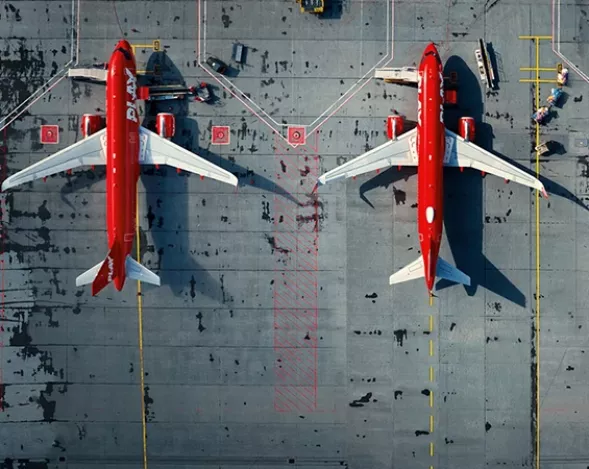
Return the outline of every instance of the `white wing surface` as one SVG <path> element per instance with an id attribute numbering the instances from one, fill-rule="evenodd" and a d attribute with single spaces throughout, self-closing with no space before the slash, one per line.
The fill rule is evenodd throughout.
<path id="1" fill-rule="evenodd" d="M 237 187 L 238 181 L 236 176 L 212 163 L 147 129 L 140 126 L 141 142 L 142 145 L 140 163 L 145 164 L 169 165 L 175 167 L 229 184 Z"/>
<path id="2" fill-rule="evenodd" d="M 319 179 L 320 184 L 324 184 L 343 177 L 348 178 L 362 174 L 391 166 L 417 166 L 417 158 L 412 155 L 413 148 L 415 143 L 416 128 L 394 140 L 390 140 L 383 144 L 324 174 Z"/>
<path id="3" fill-rule="evenodd" d="M 105 151 L 103 148 L 103 137 L 106 132 L 106 128 L 46 158 L 11 176 L 4 181 L 2 185 L 2 191 L 37 179 L 85 165 L 97 165 L 106 164 Z"/>
<path id="4" fill-rule="evenodd" d="M 456 167 L 469 167 L 536 189 L 540 191 L 545 198 L 547 196 L 544 185 L 535 177 L 516 167 L 515 166 L 470 142 L 465 141 L 462 137 L 446 129 L 446 153 L 444 162 L 445 166 Z"/>
<path id="5" fill-rule="evenodd" d="M 425 275 L 424 270 L 424 265 L 422 256 L 419 256 L 417 259 L 390 276 L 389 281 L 390 285 L 396 284 L 412 280 L 423 277 Z"/>

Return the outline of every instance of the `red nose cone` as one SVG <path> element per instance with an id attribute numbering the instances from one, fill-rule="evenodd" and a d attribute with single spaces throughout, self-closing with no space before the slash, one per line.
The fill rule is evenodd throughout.
<path id="1" fill-rule="evenodd" d="M 439 56 L 438 51 L 434 43 L 433 42 L 428 44 L 424 51 L 424 55 L 426 55 L 432 53 L 436 55 L 437 56 L 438 54 Z"/>
<path id="2" fill-rule="evenodd" d="M 125 40 L 121 40 L 117 43 L 116 48 L 122 48 L 127 50 L 131 50 L 131 46 L 129 42 Z"/>

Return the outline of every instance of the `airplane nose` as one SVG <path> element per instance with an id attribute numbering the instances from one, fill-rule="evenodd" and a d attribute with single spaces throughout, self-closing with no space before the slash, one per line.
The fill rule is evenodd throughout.
<path id="1" fill-rule="evenodd" d="M 118 49 L 118 48 L 122 48 L 126 50 L 131 50 L 131 46 L 130 43 L 126 40 L 120 40 L 117 44 L 115 48 Z"/>
<path id="2" fill-rule="evenodd" d="M 438 56 L 438 51 L 435 44 L 432 42 L 430 43 L 429 43 L 424 51 L 424 55 L 428 55 L 432 54 Z"/>

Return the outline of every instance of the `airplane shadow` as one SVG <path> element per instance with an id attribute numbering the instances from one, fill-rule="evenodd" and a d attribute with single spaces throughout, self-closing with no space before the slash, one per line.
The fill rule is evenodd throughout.
<path id="1" fill-rule="evenodd" d="M 455 168 L 446 168 L 444 172 L 445 189 L 444 194 L 445 203 L 444 226 L 449 246 L 456 266 L 471 277 L 471 286 L 464 286 L 467 295 L 474 296 L 479 286 L 488 290 L 522 307 L 526 306 L 526 298 L 523 292 L 485 256 L 483 242 L 484 219 L 483 206 L 483 178 L 480 172 L 472 170 L 461 171 Z M 451 55 L 444 66 L 444 75 L 448 76 L 453 71 L 458 72 L 459 82 L 458 105 L 456 109 L 446 109 L 444 116 L 446 128 L 457 131 L 459 117 L 468 116 L 475 118 L 476 133 L 476 144 L 492 152 L 493 135 L 491 126 L 482 121 L 484 109 L 481 86 L 477 77 L 461 57 Z M 445 280 L 439 280 L 436 286 L 438 291 L 454 284 Z"/>
<path id="2" fill-rule="evenodd" d="M 191 252 L 198 246 L 190 246 L 189 213 L 191 204 L 187 177 L 183 174 L 178 174 L 175 168 L 161 165 L 158 170 L 152 165 L 141 166 L 141 180 L 145 189 L 145 205 L 140 204 L 139 222 L 140 240 L 140 255 L 142 264 L 146 254 L 155 259 L 155 265 L 145 264 L 160 275 L 162 286 L 167 285 L 176 296 L 184 295 L 188 286 L 191 295 L 201 294 L 221 302 L 220 282 L 197 262 Z M 155 132 L 155 118 L 159 112 L 172 112 L 176 119 L 176 130 L 172 141 L 191 151 L 197 144 L 198 132 L 194 132 L 195 122 L 188 118 L 189 111 L 188 98 L 175 100 L 157 101 L 146 101 L 143 126 Z M 150 77 L 150 85 L 186 85 L 180 71 L 164 52 L 155 52 L 150 56 L 146 70 L 158 70 L 158 75 Z M 164 199 L 173 195 L 174 207 Z M 148 231 L 153 241 L 152 246 L 148 240 Z M 178 265 L 182 265 L 182 270 L 177 270 Z"/>
<path id="3" fill-rule="evenodd" d="M 450 248 L 457 266 L 471 276 L 471 287 L 464 287 L 469 295 L 474 295 L 478 285 L 521 306 L 526 306 L 525 295 L 483 254 L 482 237 L 483 228 L 482 195 L 482 177 L 478 171 L 468 170 L 463 173 L 453 168 L 446 168 L 445 173 L 445 204 L 444 225 Z M 476 132 L 476 143 L 529 174 L 530 170 L 519 163 L 493 150 L 493 131 L 491 126 L 482 122 L 483 106 L 480 82 L 461 57 L 453 56 L 448 59 L 445 68 L 445 76 L 452 71 L 458 71 L 460 92 L 458 96 L 459 101 L 458 110 L 445 110 L 445 124 L 449 129 L 456 131 L 459 117 L 470 116 L 475 118 Z M 541 181 L 549 194 L 555 194 L 572 201 L 586 209 L 588 207 L 577 196 L 556 182 L 540 176 Z M 443 289 L 453 283 L 442 280 L 437 283 L 437 289 Z"/>
<path id="4" fill-rule="evenodd" d="M 456 267 L 471 277 L 471 286 L 464 286 L 467 295 L 474 296 L 479 286 L 521 306 L 526 306 L 526 296 L 484 255 L 483 236 L 483 202 L 482 178 L 480 173 L 468 170 L 463 173 L 458 169 L 447 168 L 444 174 L 444 197 L 445 201 L 444 226 L 447 239 Z M 454 108 L 446 108 L 444 114 L 445 125 L 449 130 L 457 131 L 458 119 L 463 116 L 470 116 L 475 119 L 476 129 L 476 143 L 486 149 L 491 149 L 493 135 L 490 126 L 482 122 L 483 110 L 483 101 L 479 81 L 462 58 L 451 55 L 444 68 L 444 75 L 448 77 L 451 71 L 457 72 L 459 77 L 458 107 Z M 360 197 L 372 206 L 366 197 L 365 193 L 378 187 L 386 187 L 401 179 L 405 179 L 416 172 L 413 168 L 404 168 L 400 171 L 396 168 L 391 168 L 363 184 L 360 189 Z M 435 286 L 438 291 L 455 284 L 441 279 Z"/>
<path id="5" fill-rule="evenodd" d="M 203 268 L 192 253 L 199 248 L 206 252 L 206 246 L 190 246 L 189 211 L 194 207 L 197 214 L 201 205 L 190 198 L 188 178 L 198 176 L 185 172 L 178 174 L 175 168 L 162 166 L 158 169 L 150 165 L 141 168 L 141 177 L 146 193 L 146 202 L 143 213 L 139 213 L 141 231 L 149 230 L 153 240 L 153 246 L 147 245 L 147 234 L 143 233 L 141 243 L 142 249 L 141 258 L 149 249 L 157 254 L 157 263 L 154 268 L 160 271 L 162 284 L 168 285 L 176 296 L 181 294 L 189 284 L 191 295 L 196 292 L 223 303 L 226 298 L 233 298 L 223 285 L 221 276 L 213 275 Z M 189 117 L 189 98 L 178 100 L 146 102 L 145 117 L 142 125 L 155 132 L 155 117 L 160 112 L 172 112 L 176 118 L 176 132 L 172 141 L 236 175 L 239 181 L 239 186 L 251 185 L 283 197 L 298 204 L 298 200 L 277 184 L 247 168 L 224 158 L 203 148 L 199 148 L 199 128 L 197 122 Z M 159 84 L 185 84 L 180 72 L 164 52 L 153 53 L 148 63 L 149 71 L 157 64 L 160 71 Z M 160 208 L 167 205 L 162 199 L 168 193 L 175 193 L 175 207 L 164 211 Z M 175 269 L 178 264 L 183 265 L 182 273 L 179 277 Z M 175 255 L 166 255 L 166 250 L 173 250 Z"/>

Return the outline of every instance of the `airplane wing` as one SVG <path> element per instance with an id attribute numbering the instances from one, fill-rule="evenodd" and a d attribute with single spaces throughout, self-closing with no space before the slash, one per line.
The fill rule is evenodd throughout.
<path id="1" fill-rule="evenodd" d="M 85 165 L 97 165 L 106 164 L 105 153 L 103 148 L 106 129 L 102 129 L 94 134 L 28 167 L 6 179 L 2 184 L 2 191 L 31 181 L 74 168 Z"/>
<path id="2" fill-rule="evenodd" d="M 140 164 L 148 164 L 169 165 L 190 172 L 214 179 L 237 187 L 238 181 L 236 176 L 212 163 L 147 129 L 140 126 L 141 145 Z"/>
<path id="3" fill-rule="evenodd" d="M 470 142 L 465 141 L 462 137 L 446 129 L 446 154 L 444 162 L 444 166 L 457 167 L 471 167 L 535 189 L 539 190 L 545 198 L 547 196 L 544 185 L 535 177 L 516 167 L 515 166 Z"/>
<path id="4" fill-rule="evenodd" d="M 412 157 L 411 150 L 414 145 L 414 140 L 417 130 L 415 129 L 401 135 L 398 139 L 389 141 L 324 174 L 319 178 L 319 182 L 323 184 L 343 177 L 348 178 L 387 167 L 396 165 L 401 166 L 417 166 L 417 159 Z"/>

